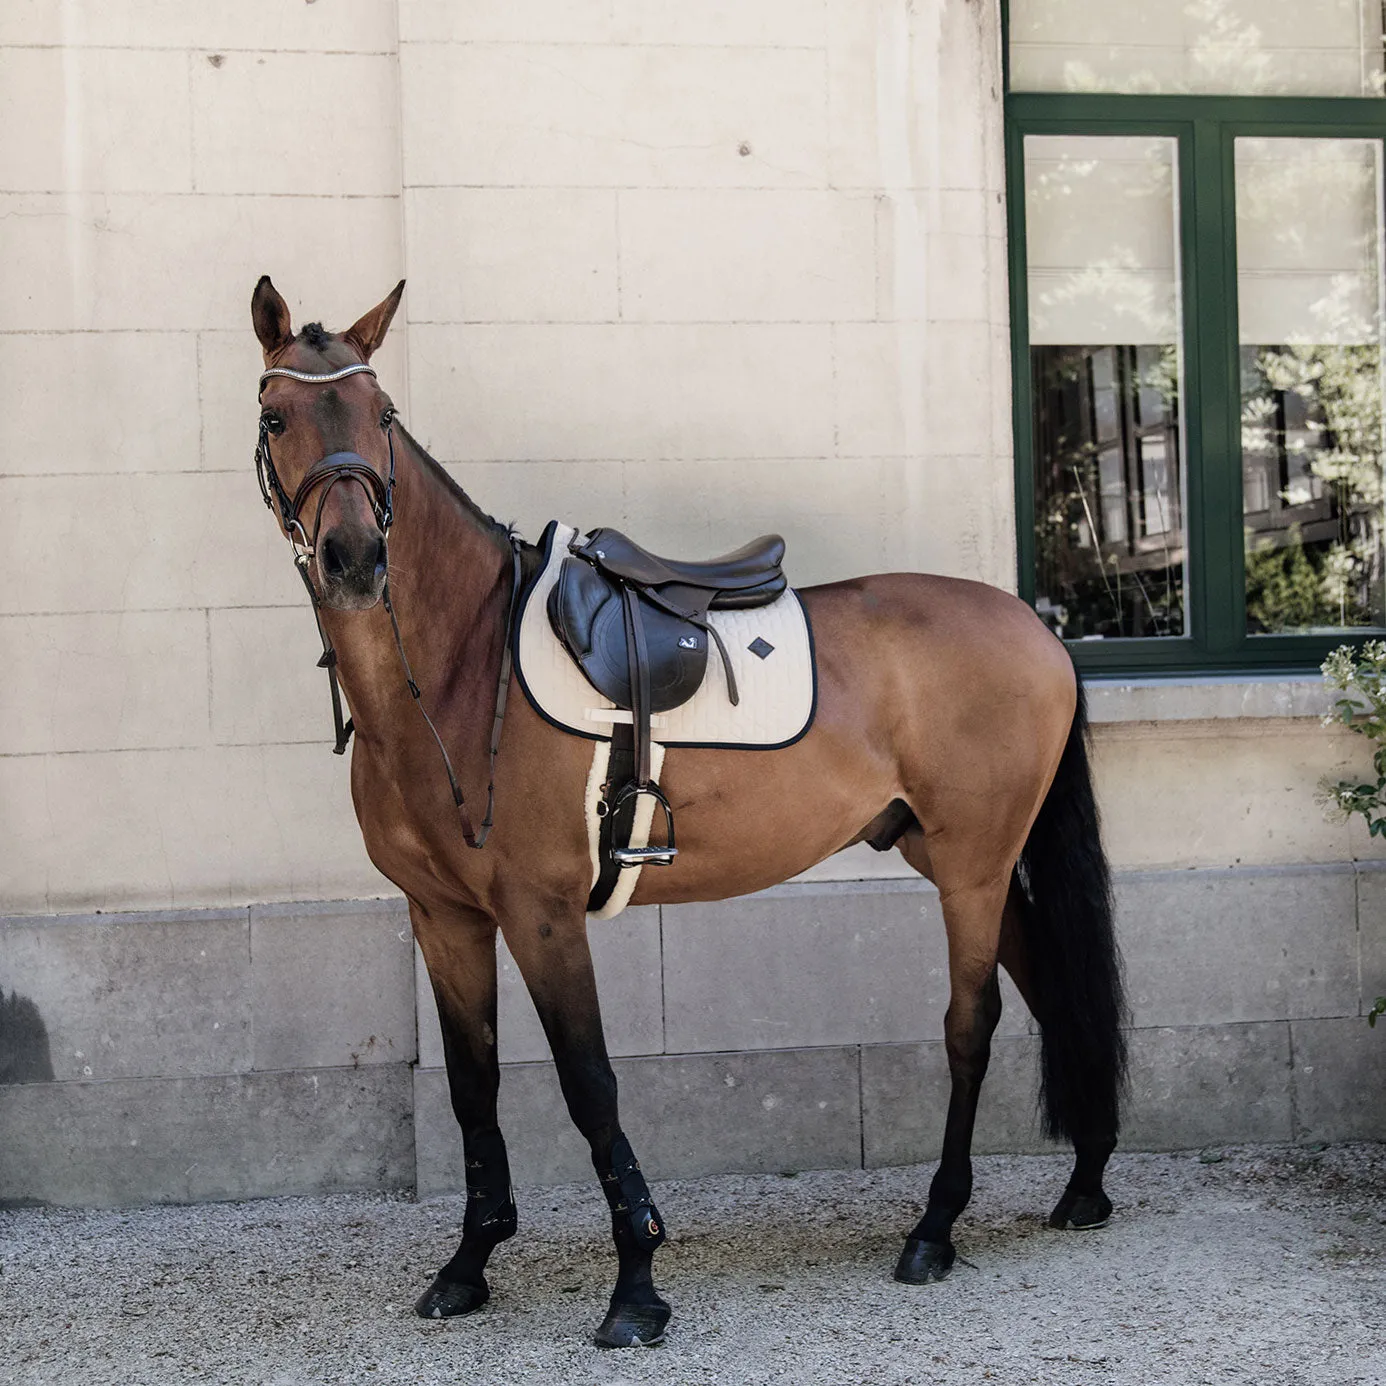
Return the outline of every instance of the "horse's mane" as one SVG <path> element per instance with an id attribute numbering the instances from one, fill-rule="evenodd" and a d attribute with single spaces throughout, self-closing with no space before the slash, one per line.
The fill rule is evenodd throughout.
<path id="1" fill-rule="evenodd" d="M 507 524 L 499 521 L 480 508 L 450 474 L 443 465 L 431 456 L 412 434 L 397 422 L 396 426 L 425 468 L 472 522 L 485 533 L 507 545 L 511 534 L 516 532 L 513 524 Z"/>

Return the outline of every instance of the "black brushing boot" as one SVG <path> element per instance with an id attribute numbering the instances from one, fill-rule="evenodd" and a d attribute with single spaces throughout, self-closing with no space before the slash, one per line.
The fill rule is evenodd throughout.
<path id="1" fill-rule="evenodd" d="M 655 1291 L 652 1277 L 652 1254 L 667 1239 L 664 1225 L 627 1138 L 622 1135 L 613 1143 L 607 1168 L 598 1167 L 598 1174 L 612 1214 L 612 1231 L 619 1258 L 618 1278 L 606 1317 L 597 1331 L 594 1342 L 600 1347 L 652 1346 L 662 1340 L 672 1309 Z"/>
<path id="2" fill-rule="evenodd" d="M 467 1161 L 467 1201 L 462 1240 L 456 1253 L 417 1302 L 414 1309 L 420 1317 L 434 1319 L 466 1315 L 481 1309 L 491 1295 L 483 1272 L 493 1248 L 516 1234 L 517 1212 L 510 1189 L 508 1165 L 503 1150 L 498 1160 L 492 1160 L 488 1179 L 487 1161 Z"/>

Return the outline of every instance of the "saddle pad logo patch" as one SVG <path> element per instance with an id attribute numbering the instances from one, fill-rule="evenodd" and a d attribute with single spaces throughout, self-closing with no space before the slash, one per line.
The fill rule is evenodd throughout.
<path id="1" fill-rule="evenodd" d="M 766 659 L 776 648 L 762 637 L 757 636 L 747 647 L 749 651 L 762 660 Z"/>

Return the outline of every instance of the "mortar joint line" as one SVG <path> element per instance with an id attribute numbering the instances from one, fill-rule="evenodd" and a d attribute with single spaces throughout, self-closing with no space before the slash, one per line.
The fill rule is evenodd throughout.
<path id="1" fill-rule="evenodd" d="M 623 268 L 622 259 L 621 234 L 621 189 L 617 187 L 614 191 L 614 245 L 616 284 L 617 321 L 624 321 Z"/>
<path id="2" fill-rule="evenodd" d="M 886 214 L 888 203 L 884 194 L 878 192 L 873 199 L 872 233 L 874 318 L 879 321 L 884 319 L 882 300 L 882 222 Z"/>
<path id="3" fill-rule="evenodd" d="M 395 101 L 397 124 L 398 192 L 397 190 L 400 261 L 401 276 L 407 279 L 411 268 L 409 254 L 408 185 L 405 174 L 406 130 L 403 97 L 404 82 L 399 50 L 402 39 L 400 0 L 395 1 Z M 412 332 L 413 318 L 412 313 L 407 307 L 404 320 L 405 344 L 403 356 L 404 370 L 404 404 L 407 418 L 412 416 Z"/>
<path id="4" fill-rule="evenodd" d="M 247 1043 L 249 1055 L 249 1072 L 256 1071 L 256 1032 L 255 1025 L 257 1008 L 255 1002 L 253 939 L 254 904 L 246 904 L 245 909 L 247 975 Z"/>
<path id="5" fill-rule="evenodd" d="M 197 390 L 199 471 L 207 472 L 204 378 L 204 368 L 201 332 L 193 332 L 195 364 L 195 377 Z"/>
<path id="6" fill-rule="evenodd" d="M 838 324 L 833 322 L 829 325 L 828 348 L 832 397 L 832 446 L 834 458 L 840 458 L 840 440 L 841 424 L 840 393 L 838 381 Z"/>
<path id="7" fill-rule="evenodd" d="M 211 608 L 204 608 L 204 648 L 206 663 L 207 701 L 207 730 L 209 741 L 214 741 L 215 736 L 213 659 L 212 650 Z"/>
<path id="8" fill-rule="evenodd" d="M 1357 1007 L 1357 1015 L 1365 1015 L 1367 1003 L 1365 992 L 1362 956 L 1363 947 L 1362 940 L 1361 908 L 1362 874 L 1359 861 L 1354 860 L 1353 865 L 1354 889 L 1354 931 Z"/>
<path id="9" fill-rule="evenodd" d="M 865 1100 L 864 1077 L 864 1045 L 858 1043 L 857 1047 L 858 1109 L 859 1160 L 861 1169 L 866 1170 L 865 1155 Z"/>
<path id="10" fill-rule="evenodd" d="M 668 1054 L 667 1019 L 666 978 L 664 935 L 663 905 L 656 905 L 657 914 L 659 946 L 661 1044 L 661 1053 Z"/>
<path id="11" fill-rule="evenodd" d="M 1302 1130 L 1299 1113 L 1298 1092 L 1299 1073 L 1295 1048 L 1294 1021 L 1291 1019 L 1286 1021 L 1290 1076 L 1289 1093 L 1289 1108 L 1291 1140 L 1297 1143 L 1302 1137 Z"/>
<path id="12" fill-rule="evenodd" d="M 189 174 L 190 192 L 195 195 L 199 193 L 198 179 L 196 99 L 193 71 L 194 65 L 194 53 L 190 50 L 187 54 L 186 69 L 185 74 L 189 107 L 188 132 Z"/>

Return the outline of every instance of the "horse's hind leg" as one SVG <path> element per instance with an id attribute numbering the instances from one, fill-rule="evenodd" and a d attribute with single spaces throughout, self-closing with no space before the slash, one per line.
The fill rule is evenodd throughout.
<path id="1" fill-rule="evenodd" d="M 572 1120 L 587 1142 L 612 1218 L 612 1234 L 618 1256 L 618 1275 L 606 1316 L 594 1338 L 600 1347 L 648 1346 L 661 1340 L 672 1310 L 655 1289 L 652 1272 L 653 1253 L 666 1239 L 665 1227 L 619 1119 L 616 1079 L 607 1054 L 583 911 L 546 911 L 542 906 L 507 917 L 504 933 L 531 995 L 552 1050 L 563 1094 Z"/>
<path id="2" fill-rule="evenodd" d="M 1103 1187 L 1103 1177 L 1107 1163 L 1117 1144 L 1115 1132 L 1107 1130 L 1079 1132 L 1074 1138 L 1075 1164 L 1064 1192 L 1048 1219 L 1050 1227 L 1089 1230 L 1104 1227 L 1112 1214 L 1112 1204 Z M 1046 1019 L 1041 1010 L 1025 949 L 1022 913 L 1026 905 L 1018 883 L 1013 881 L 1004 913 L 999 950 L 1000 961 L 1043 1030 Z"/>
<path id="3" fill-rule="evenodd" d="M 458 1316 L 478 1310 L 490 1296 L 483 1270 L 494 1247 L 514 1234 L 517 1221 L 505 1144 L 496 1119 L 499 1075 L 496 1045 L 496 924 L 481 914 L 459 911 L 440 918 L 411 905 L 411 912 L 437 1001 L 452 1105 L 463 1135 L 467 1201 L 460 1246 L 415 1306 L 418 1315 L 429 1318 Z"/>
<path id="4" fill-rule="evenodd" d="M 991 1039 L 1002 1010 L 997 974 L 997 952 L 1006 888 L 1004 883 L 989 883 L 941 893 L 949 949 L 950 1001 L 945 1021 L 945 1043 L 952 1083 L 940 1162 L 931 1185 L 925 1213 L 908 1237 L 894 1273 L 897 1280 L 918 1284 L 941 1279 L 950 1272 L 956 1255 L 951 1239 L 952 1226 L 969 1201 L 972 1189 L 971 1147 L 980 1088 L 988 1066 Z M 906 859 L 921 870 L 909 843 L 901 843 Z"/>

